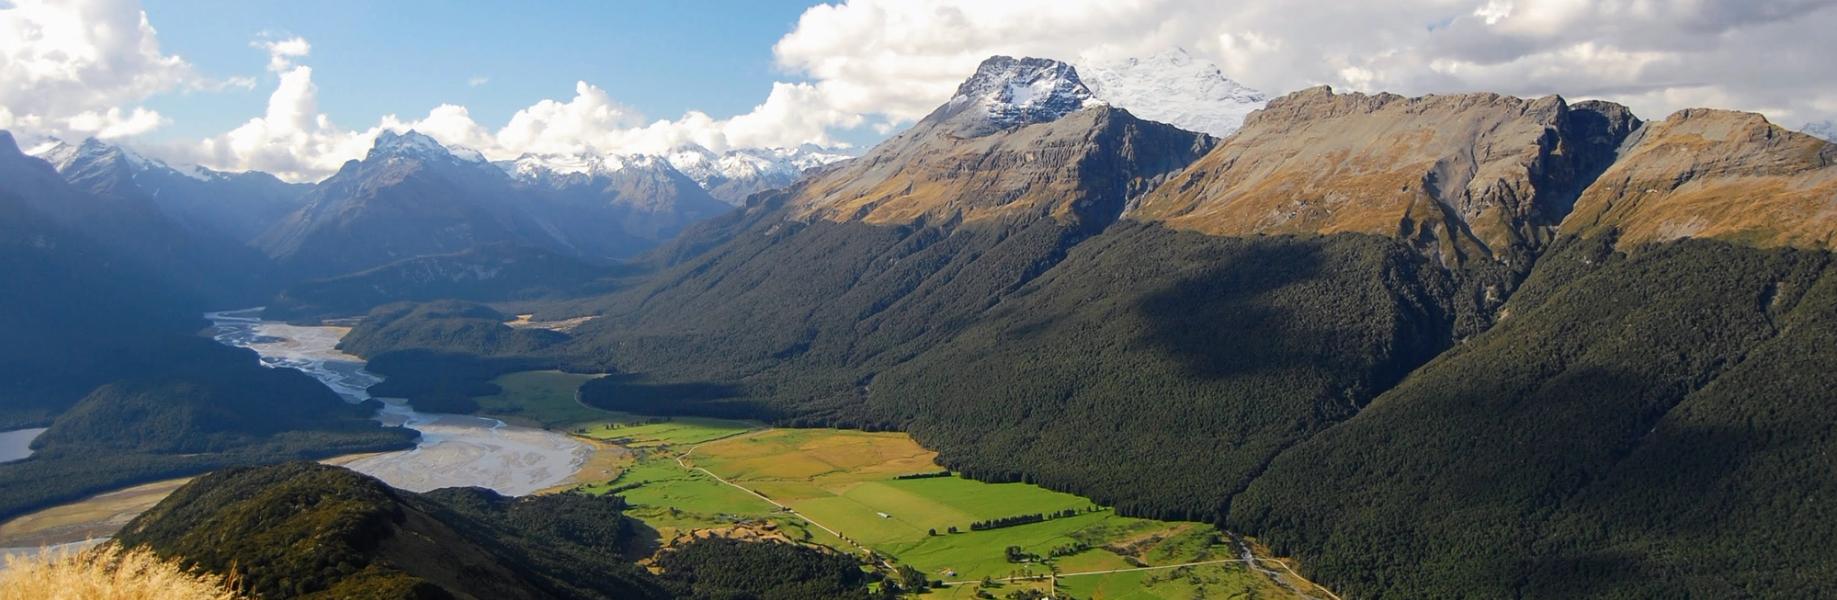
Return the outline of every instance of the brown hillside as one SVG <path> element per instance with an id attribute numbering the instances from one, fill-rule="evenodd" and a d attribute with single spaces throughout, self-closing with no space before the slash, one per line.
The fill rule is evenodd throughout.
<path id="1" fill-rule="evenodd" d="M 1572 106 L 1556 96 L 1530 100 L 1492 94 L 1471 94 L 1410 98 L 1389 94 L 1336 94 L 1324 85 L 1279 98 L 1247 119 L 1243 129 L 1143 201 L 1130 217 L 1215 235 L 1353 232 L 1401 236 L 1448 263 L 1485 255 L 1507 260 L 1510 247 L 1534 250 L 1545 244 L 1569 208 L 1569 202 L 1612 157 L 1612 151 L 1637 122 L 1621 107 L 1601 102 Z"/>
<path id="2" fill-rule="evenodd" d="M 1589 236 L 1617 230 L 1621 246 L 1689 237 L 1710 238 L 1762 247 L 1788 246 L 1830 248 L 1837 242 L 1837 147 L 1808 135 L 1783 130 L 1758 114 L 1690 108 L 1636 131 L 1620 159 L 1579 199 L 1574 214 L 1564 223 L 1563 232 Z"/>
<path id="3" fill-rule="evenodd" d="M 949 131 L 950 122 L 925 122 L 877 147 L 873 152 L 807 182 L 793 201 L 793 215 L 806 220 L 813 218 L 881 224 L 908 223 L 924 219 L 938 224 L 955 220 L 1011 222 L 1049 216 L 1068 224 L 1091 220 L 1106 223 L 1122 211 L 1124 203 L 1148 190 L 1210 148 L 1213 138 L 1159 123 L 1138 119 L 1123 111 L 1101 106 L 1078 111 L 1054 121 L 1027 125 L 990 135 L 963 138 Z"/>

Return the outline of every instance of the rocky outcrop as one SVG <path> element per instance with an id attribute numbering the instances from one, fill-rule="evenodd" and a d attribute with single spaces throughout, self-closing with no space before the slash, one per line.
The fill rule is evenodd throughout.
<path id="1" fill-rule="evenodd" d="M 1004 134 L 965 139 L 937 132 L 923 125 L 880 146 L 872 153 L 807 182 L 797 193 L 794 211 L 802 217 L 881 224 L 908 223 L 924 219 L 932 222 L 1011 221 L 1050 216 L 1064 223 L 1111 223 L 1127 201 L 1148 190 L 1211 147 L 1212 138 L 1136 118 L 1116 109 L 1097 107 L 1076 112 L 1057 121 L 1021 127 Z"/>
<path id="2" fill-rule="evenodd" d="M 1087 107 L 1100 104 L 1070 64 L 1050 59 L 994 56 L 981 63 L 976 73 L 962 83 L 951 99 L 921 121 L 935 127 L 946 126 L 953 135 L 961 137 L 977 137 L 1024 125 L 1053 121 Z"/>
<path id="3" fill-rule="evenodd" d="M 1365 233 L 1401 237 L 1449 265 L 1475 259 L 1508 261 L 1546 245 L 1577 194 L 1612 160 L 1613 150 L 1637 121 L 1621 107 L 1605 103 L 1570 104 L 1556 96 L 1526 100 L 1492 93 L 1408 98 L 1390 94 L 1335 94 L 1330 88 L 1318 87 L 1281 97 L 1249 117 L 1239 132 L 1131 210 L 1128 217 L 1210 234 L 1234 236 L 1280 233 Z"/>
<path id="4" fill-rule="evenodd" d="M 1644 125 L 1628 141 L 1618 161 L 1582 196 L 1562 232 L 1586 236 L 1617 235 L 1620 247 L 1685 238 L 1709 238 L 1760 247 L 1792 246 L 1828 249 L 1837 244 L 1837 147 L 1813 136 L 1789 131 L 1771 124 L 1759 114 L 1691 108 L 1674 114 L 1665 120 Z"/>

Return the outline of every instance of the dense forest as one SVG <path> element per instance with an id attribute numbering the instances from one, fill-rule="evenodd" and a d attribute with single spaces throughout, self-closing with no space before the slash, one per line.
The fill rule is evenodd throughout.
<path id="1" fill-rule="evenodd" d="M 456 299 L 479 301 L 503 301 L 586 295 L 607 290 L 596 281 L 626 271 L 628 267 L 595 265 L 579 259 L 529 247 L 498 242 L 451 254 L 413 257 L 355 273 L 297 283 L 282 290 L 265 306 L 264 318 L 271 320 L 309 320 L 363 314 L 373 307 L 399 302 Z"/>
<path id="2" fill-rule="evenodd" d="M 747 416 L 788 424 L 905 429 L 939 452 L 947 466 L 980 479 L 1029 481 L 1090 496 L 1127 514 L 1210 520 L 1267 539 L 1326 585 L 1357 595 L 1610 596 L 1738 595 L 1771 589 L 1819 589 L 1816 565 L 1837 563 L 1816 541 L 1832 533 L 1801 525 L 1832 522 L 1817 504 L 1778 504 L 1764 499 L 1821 497 L 1829 479 L 1812 472 L 1830 372 L 1831 306 L 1837 305 L 1827 252 L 1751 249 L 1712 241 L 1686 241 L 1615 251 L 1611 238 L 1559 240 L 1530 274 L 1435 265 L 1401 242 L 1373 236 L 1217 238 L 1122 222 L 1095 236 L 1025 227 L 1007 232 L 785 223 L 664 268 L 653 285 L 610 298 L 601 317 L 535 355 L 583 369 L 626 370 L 582 389 L 587 402 L 648 413 Z M 1722 523 L 1742 523 L 1764 541 L 1732 545 Z M 753 227 L 740 214 L 708 229 Z M 1033 258 L 962 262 L 979 254 Z"/>
<path id="3" fill-rule="evenodd" d="M 745 542 L 710 537 L 667 549 L 656 559 L 665 580 L 685 587 L 699 600 L 823 600 L 872 597 L 868 592 L 870 575 L 855 558 L 817 549 L 777 542 Z"/>
<path id="4" fill-rule="evenodd" d="M 1229 526 L 1258 533 L 1278 551 L 1299 555 L 1317 579 L 1343 593 L 1547 597 L 1743 597 L 1790 588 L 1807 597 L 1831 594 L 1826 570 L 1837 558 L 1825 541 L 1837 532 L 1827 498 L 1837 491 L 1826 464 L 1815 458 L 1830 452 L 1831 390 L 1836 388 L 1837 268 L 1828 252 L 1760 250 L 1707 241 L 1685 241 L 1614 253 L 1606 239 L 1570 240 L 1549 256 L 1505 309 L 1501 324 L 1432 362 L 1348 421 L 1295 445 L 1230 504 Z"/>

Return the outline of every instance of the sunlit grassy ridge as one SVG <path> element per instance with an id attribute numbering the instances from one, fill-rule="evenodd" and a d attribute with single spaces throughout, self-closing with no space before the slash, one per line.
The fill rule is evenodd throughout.
<path id="1" fill-rule="evenodd" d="M 240 598 L 221 577 L 187 572 L 174 561 L 161 560 L 145 547 L 124 552 L 117 545 L 110 544 L 87 551 L 71 553 L 52 552 L 37 557 L 9 556 L 5 558 L 5 569 L 0 571 L 0 598 L 14 599 L 71 600 L 232 600 Z"/>

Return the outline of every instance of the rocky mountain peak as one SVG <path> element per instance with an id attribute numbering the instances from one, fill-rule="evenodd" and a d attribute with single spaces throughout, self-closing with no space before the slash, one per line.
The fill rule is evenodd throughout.
<path id="1" fill-rule="evenodd" d="M 513 160 L 494 163 L 515 179 L 526 182 L 558 184 L 570 184 L 608 176 L 630 169 L 675 171 L 667 161 L 658 156 L 637 154 L 619 155 L 588 153 L 562 154 L 540 154 L 526 153 Z"/>
<path id="2" fill-rule="evenodd" d="M 1389 94 L 1336 93 L 1323 85 L 1276 98 L 1246 120 L 1241 131 L 1141 203 L 1130 216 L 1217 235 L 1359 232 L 1405 238 L 1425 253 L 1452 264 L 1479 258 L 1508 262 L 1546 245 L 1576 197 L 1611 160 L 1635 120 L 1619 106 L 1603 103 L 1575 109 L 1556 96 L 1528 99 L 1492 94 L 1432 95 L 1412 98 Z"/>
<path id="3" fill-rule="evenodd" d="M 1212 147 L 1214 138 L 1161 123 L 1139 119 L 1124 111 L 1098 105 L 1052 120 L 969 138 L 921 126 L 878 146 L 868 154 L 804 180 L 791 200 L 795 218 L 883 224 L 928 223 L 1022 223 L 1048 217 L 1062 224 L 1101 227 L 1113 222 L 1126 206 Z"/>
<path id="4" fill-rule="evenodd" d="M 378 134 L 372 147 L 366 155 L 365 161 L 399 158 L 422 160 L 444 160 L 483 163 L 485 158 L 475 150 L 459 147 L 449 148 L 431 137 L 411 129 L 400 133 L 390 130 L 384 130 Z"/>
<path id="5" fill-rule="evenodd" d="M 155 167 L 165 167 L 163 162 L 147 158 L 127 148 L 89 137 L 77 145 L 62 140 L 52 139 L 47 145 L 36 148 L 34 154 L 50 163 L 62 173 L 75 168 L 120 168 L 130 173 L 142 171 Z"/>
<path id="6" fill-rule="evenodd" d="M 743 148 L 717 153 L 699 145 L 687 144 L 673 149 L 662 157 L 671 165 L 692 179 L 715 197 L 729 204 L 740 205 L 753 193 L 789 185 L 801 177 L 806 170 L 849 159 L 851 155 L 840 151 L 809 144 L 791 148 Z"/>
<path id="7" fill-rule="evenodd" d="M 1091 105 L 1101 103 L 1083 82 L 1072 65 L 1052 59 L 994 56 L 981 63 L 974 75 L 962 83 L 952 97 L 922 122 L 951 125 L 956 135 L 974 137 L 1024 125 L 1053 121 Z"/>

